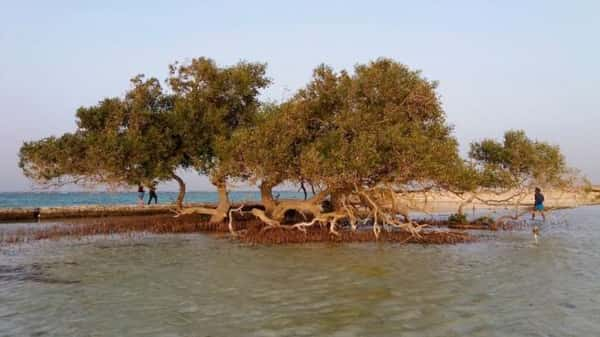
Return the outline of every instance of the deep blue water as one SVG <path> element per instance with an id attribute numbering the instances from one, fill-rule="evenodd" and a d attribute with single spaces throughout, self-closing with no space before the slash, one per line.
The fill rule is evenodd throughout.
<path id="1" fill-rule="evenodd" d="M 136 204 L 137 200 L 137 193 L 131 192 L 46 192 L 39 193 L 29 192 L 22 192 L 14 193 L 0 193 L 0 208 L 6 208 L 21 207 L 25 208 L 38 207 L 70 206 L 85 205 L 97 205 Z M 217 196 L 216 192 L 187 192 L 185 202 L 217 202 Z M 260 200 L 260 195 L 258 191 L 235 191 L 230 193 L 230 199 L 235 202 L 249 200 Z M 177 196 L 177 192 L 160 192 L 159 190 L 158 195 L 159 203 L 173 203 Z M 291 191 L 279 191 L 274 193 L 274 197 L 279 194 L 279 198 L 304 198 L 303 194 Z M 149 196 L 146 192 L 146 202 Z"/>

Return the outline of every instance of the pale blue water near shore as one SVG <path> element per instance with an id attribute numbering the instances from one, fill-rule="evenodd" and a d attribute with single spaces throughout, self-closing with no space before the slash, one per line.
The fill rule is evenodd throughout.
<path id="1" fill-rule="evenodd" d="M 248 246 L 201 234 L 173 235 L 104 236 L 31 242 L 19 245 L 0 246 L 0 336 L 115 336 L 174 337 L 199 336 L 224 337 L 305 336 L 378 337 L 401 336 L 459 337 L 468 336 L 600 336 L 600 206 L 553 212 L 543 226 L 539 243 L 535 243 L 530 230 L 502 232 L 481 232 L 479 242 L 459 245 L 321 244 L 278 246 Z"/>
<path id="2" fill-rule="evenodd" d="M 100 205 L 135 204 L 137 201 L 137 193 L 129 192 L 67 192 L 63 193 L 57 192 L 43 192 L 39 193 L 29 192 L 0 193 L 0 208 L 22 208 L 45 207 L 69 206 L 92 205 Z M 204 202 L 208 203 L 217 201 L 218 197 L 216 192 L 196 191 L 191 191 L 186 194 L 185 202 Z M 231 191 L 230 198 L 233 202 L 251 200 L 260 200 L 260 195 L 258 191 Z M 159 203 L 172 203 L 177 197 L 177 192 L 164 192 L 158 191 Z M 304 198 L 303 193 L 291 191 L 276 191 L 273 195 L 282 198 Z M 146 193 L 146 200 L 148 200 L 148 193 Z"/>

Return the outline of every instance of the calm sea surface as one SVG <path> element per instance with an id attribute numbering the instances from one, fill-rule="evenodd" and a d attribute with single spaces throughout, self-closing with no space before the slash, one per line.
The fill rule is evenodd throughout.
<path id="1" fill-rule="evenodd" d="M 137 202 L 137 193 L 127 192 L 114 193 L 106 192 L 78 192 L 56 193 L 57 192 L 39 193 L 20 192 L 18 193 L 0 193 L 0 208 L 21 207 L 29 208 L 36 207 L 95 205 L 134 204 Z M 218 197 L 216 192 L 187 192 L 185 202 L 216 202 Z M 258 191 L 234 191 L 229 193 L 231 201 L 260 200 L 260 195 Z M 158 191 L 159 203 L 173 203 L 177 197 L 177 192 L 164 192 Z M 277 191 L 273 194 L 282 198 L 303 198 L 304 194 L 291 191 Z M 148 193 L 146 193 L 146 202 L 148 199 Z"/>
<path id="2" fill-rule="evenodd" d="M 368 244 L 265 246 L 250 247 L 200 234 L 126 237 L 97 237 L 34 242 L 29 244 L 0 247 L 0 336 L 403 336 L 600 336 L 600 206 L 555 212 L 542 227 L 541 241 L 536 245 L 529 231 L 482 233 L 478 243 L 447 246 Z"/>

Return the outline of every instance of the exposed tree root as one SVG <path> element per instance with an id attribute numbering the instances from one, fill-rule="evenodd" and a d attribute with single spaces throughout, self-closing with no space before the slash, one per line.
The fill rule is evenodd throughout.
<path id="1" fill-rule="evenodd" d="M 207 232 L 221 235 L 230 234 L 224 237 L 233 238 L 245 243 L 257 243 L 276 244 L 312 242 L 363 242 L 376 241 L 401 243 L 448 244 L 473 241 L 472 237 L 463 232 L 423 230 L 416 236 L 405 230 L 396 229 L 380 233 L 376 238 L 373 231 L 353 231 L 349 228 L 336 226 L 332 228 L 331 224 L 338 221 L 340 214 L 329 214 L 319 219 L 314 219 L 307 223 L 291 225 L 268 225 L 257 219 L 249 219 L 244 215 L 251 212 L 243 212 L 241 207 L 229 210 L 229 215 L 232 220 L 228 223 L 212 224 L 208 221 L 208 215 L 201 218 L 187 215 L 176 218 L 169 216 L 145 216 L 86 219 L 74 219 L 62 225 L 53 225 L 42 228 L 30 228 L 9 232 L 0 232 L 0 244 L 11 244 L 35 240 L 50 239 L 58 239 L 63 237 L 80 238 L 92 235 L 109 235 L 142 236 L 146 233 L 162 234 L 171 233 L 190 233 Z M 314 226 L 317 222 L 322 226 Z"/>
<path id="2" fill-rule="evenodd" d="M 357 226 L 358 218 L 356 215 L 356 211 L 352 205 L 348 205 L 347 200 L 348 199 L 344 196 L 342 199 L 342 205 L 348 217 L 352 231 L 356 231 L 357 230 Z"/>
<path id="3" fill-rule="evenodd" d="M 304 233 L 308 232 L 307 231 L 307 228 L 312 226 L 316 224 L 320 220 L 317 218 L 315 218 L 309 222 L 298 223 L 292 226 L 293 229 L 296 229 Z"/>
<path id="4" fill-rule="evenodd" d="M 209 215 L 211 216 L 217 213 L 217 211 L 215 208 L 205 207 L 188 207 L 190 208 L 174 209 L 170 210 L 176 215 L 173 217 L 177 218 L 184 215 Z"/>
<path id="5" fill-rule="evenodd" d="M 531 213 L 531 210 L 524 210 L 514 215 L 506 215 L 501 217 L 496 220 L 496 224 L 501 225 L 507 222 L 508 221 L 516 221 L 520 219 L 523 216 Z"/>
<path id="6" fill-rule="evenodd" d="M 326 226 L 329 228 L 330 233 L 338 236 L 341 234 L 336 230 L 337 222 L 342 219 L 347 217 L 347 215 L 342 213 L 337 213 L 334 212 L 330 213 L 325 213 L 315 217 L 309 222 L 298 223 L 291 226 L 292 229 L 296 229 L 306 234 L 308 228 L 318 223 L 321 227 Z"/>
<path id="7" fill-rule="evenodd" d="M 280 226 L 280 222 L 276 220 L 269 218 L 263 210 L 255 208 L 254 208 L 249 212 L 261 221 L 268 225 L 269 226 L 275 227 Z"/>
<path id="8" fill-rule="evenodd" d="M 328 195 L 333 198 L 333 195 L 326 192 L 321 192 L 309 200 L 280 200 L 271 205 L 271 212 L 254 209 L 248 212 L 267 225 L 259 231 L 263 233 L 280 228 L 294 229 L 305 234 L 309 228 L 317 224 L 328 229 L 330 234 L 337 236 L 341 235 L 338 228 L 342 220 L 350 224 L 351 231 L 357 231 L 359 223 L 370 223 L 374 237 L 379 238 L 384 227 L 388 232 L 392 229 L 405 231 L 416 238 L 420 238 L 422 230 L 426 225 L 415 223 L 409 219 L 407 207 L 402 207 L 396 199 L 396 195 L 392 189 L 386 186 L 369 189 L 355 185 L 353 189 L 346 189 L 344 193 L 336 192 L 335 197 L 335 211 L 324 213 L 321 204 L 324 197 Z M 301 215 L 305 221 L 292 224 L 288 226 L 283 225 L 289 212 L 294 212 Z M 403 217 L 404 221 L 399 221 L 399 216 Z"/>
<path id="9" fill-rule="evenodd" d="M 430 225 L 428 224 L 418 224 L 415 222 L 409 221 L 411 222 L 401 223 L 396 223 L 392 222 L 390 223 L 393 227 L 401 229 L 406 231 L 410 233 L 414 236 L 417 237 L 421 237 L 421 233 L 423 228 L 424 228 Z"/>
<path id="10" fill-rule="evenodd" d="M 228 226 L 230 233 L 234 236 L 238 235 L 237 234 L 233 226 L 233 213 L 236 212 L 241 212 L 244 207 L 243 203 L 240 207 L 234 209 L 230 209 L 228 213 Z"/>

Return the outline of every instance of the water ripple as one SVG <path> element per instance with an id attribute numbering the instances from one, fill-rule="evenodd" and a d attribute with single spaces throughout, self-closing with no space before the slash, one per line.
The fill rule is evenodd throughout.
<path id="1" fill-rule="evenodd" d="M 600 333 L 600 246 L 596 245 L 600 237 L 600 207 L 565 211 L 561 218 L 569 221 L 551 222 L 543 226 L 541 241 L 536 245 L 528 231 L 492 233 L 494 239 L 452 246 L 388 245 L 368 244 L 249 247 L 200 235 L 147 236 L 139 239 L 121 238 L 95 238 L 83 243 L 65 240 L 27 245 L 13 251 L 1 251 L 0 259 L 0 335 L 79 336 L 364 336 L 592 336 Z"/>

